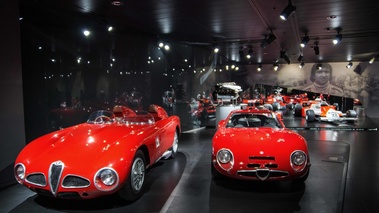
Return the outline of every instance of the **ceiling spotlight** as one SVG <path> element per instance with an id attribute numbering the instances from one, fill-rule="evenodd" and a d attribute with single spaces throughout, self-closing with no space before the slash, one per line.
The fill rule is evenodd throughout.
<path id="1" fill-rule="evenodd" d="M 375 60 L 375 57 L 372 57 L 369 61 L 370 64 L 373 64 Z"/>
<path id="2" fill-rule="evenodd" d="M 262 69 L 262 65 L 261 64 L 257 67 L 257 70 L 259 73 Z"/>
<path id="3" fill-rule="evenodd" d="M 289 0 L 289 2 L 285 9 L 283 11 L 280 15 L 280 18 L 283 20 L 287 20 L 290 15 L 296 10 L 296 7 L 292 5 L 291 0 Z"/>
<path id="4" fill-rule="evenodd" d="M 299 64 L 299 68 L 303 68 L 305 64 L 306 63 L 302 62 Z"/>
<path id="5" fill-rule="evenodd" d="M 322 68 L 322 64 L 320 63 L 318 64 L 317 65 L 317 70 L 321 70 Z"/>
<path id="6" fill-rule="evenodd" d="M 277 71 L 279 67 L 277 63 L 274 63 L 273 67 L 275 71 Z"/>
<path id="7" fill-rule="evenodd" d="M 303 55 L 300 54 L 297 60 L 299 61 L 299 62 L 303 60 Z"/>
<path id="8" fill-rule="evenodd" d="M 315 55 L 319 55 L 319 48 L 317 44 L 315 44 L 317 45 L 313 47 L 315 54 Z"/>
<path id="9" fill-rule="evenodd" d="M 220 48 L 216 46 L 216 48 L 215 46 L 213 51 L 215 52 L 213 53 L 218 53 L 220 49 L 218 49 Z"/>
<path id="10" fill-rule="evenodd" d="M 304 48 L 307 44 L 309 41 L 310 40 L 308 36 L 305 36 L 302 40 L 300 44 L 300 47 Z"/>
<path id="11" fill-rule="evenodd" d="M 351 68 L 353 64 L 352 62 L 349 62 L 346 66 L 347 69 Z"/>
<path id="12" fill-rule="evenodd" d="M 111 32 L 113 29 L 113 27 L 112 26 L 108 26 L 107 30 L 109 31 L 107 32 Z"/>
<path id="13" fill-rule="evenodd" d="M 339 43 L 342 39 L 342 34 L 338 33 L 333 40 L 333 44 L 335 45 Z"/>
<path id="14" fill-rule="evenodd" d="M 247 59 L 250 59 L 253 55 L 253 50 L 251 46 L 250 48 L 247 55 L 246 56 Z"/>
<path id="15" fill-rule="evenodd" d="M 276 36 L 271 32 L 268 36 L 267 40 L 267 44 L 271 44 L 276 38 Z"/>

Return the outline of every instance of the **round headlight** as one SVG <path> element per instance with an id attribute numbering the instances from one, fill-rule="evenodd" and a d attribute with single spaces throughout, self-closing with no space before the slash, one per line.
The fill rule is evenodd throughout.
<path id="1" fill-rule="evenodd" d="M 292 153 L 291 157 L 291 161 L 294 165 L 298 166 L 302 165 L 306 162 L 307 158 L 305 153 L 301 151 L 296 151 Z"/>
<path id="2" fill-rule="evenodd" d="M 99 176 L 102 183 L 108 186 L 110 186 L 114 184 L 117 180 L 117 176 L 115 172 L 113 170 L 109 169 L 105 169 L 101 171 L 100 170 Z"/>
<path id="3" fill-rule="evenodd" d="M 217 156 L 217 160 L 221 163 L 229 163 L 232 159 L 232 155 L 230 151 L 228 150 L 223 149 L 219 151 L 218 150 Z"/>
<path id="4" fill-rule="evenodd" d="M 19 181 L 23 180 L 25 177 L 25 169 L 23 165 L 22 164 L 18 164 L 18 166 L 17 164 L 14 170 L 16 179 Z"/>

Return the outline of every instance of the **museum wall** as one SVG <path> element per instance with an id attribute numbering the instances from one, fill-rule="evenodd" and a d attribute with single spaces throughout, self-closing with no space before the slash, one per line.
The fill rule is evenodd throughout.
<path id="1" fill-rule="evenodd" d="M 0 106 L 0 124 L 1 122 L 0 134 L 2 139 L 0 141 L 1 145 L 0 158 L 0 187 L 11 179 L 13 178 L 12 171 L 12 166 L 16 156 L 21 149 L 25 144 L 23 93 L 21 66 L 21 53 L 19 19 L 19 14 L 18 1 L 12 0 L 0 1 L 0 28 L 4 29 L 0 35 L 0 44 L 1 48 L 0 57 L 0 66 L 1 64 L 0 74 L 3 79 L 0 85 L 0 95 L 2 102 Z"/>

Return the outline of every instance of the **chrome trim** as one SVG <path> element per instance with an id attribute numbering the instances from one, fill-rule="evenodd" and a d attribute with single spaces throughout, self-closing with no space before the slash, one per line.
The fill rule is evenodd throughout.
<path id="1" fill-rule="evenodd" d="M 303 171 L 307 166 L 308 162 L 308 157 L 306 153 L 307 152 L 305 152 L 302 150 L 294 150 L 290 155 L 290 159 L 289 159 L 291 167 L 294 171 L 294 172 L 299 173 Z M 305 156 L 306 159 L 305 160 L 304 164 L 302 165 L 303 168 L 302 169 L 298 171 L 294 169 L 294 164 L 293 164 L 291 159 L 292 155 L 296 152 L 302 152 Z M 301 167 L 301 166 L 297 166 L 300 167 Z"/>
<path id="2" fill-rule="evenodd" d="M 26 182 L 30 184 L 37 185 L 35 186 L 40 186 L 44 187 L 47 186 L 47 180 L 45 174 L 41 172 L 37 172 L 29 174 L 24 178 L 25 182 Z M 39 184 L 32 182 L 28 180 L 28 177 L 32 175 L 35 175 L 38 174 L 36 175 L 41 174 L 44 178 L 45 182 L 44 186 L 43 184 Z"/>
<path id="3" fill-rule="evenodd" d="M 18 182 L 18 183 L 23 184 L 21 183 L 25 180 L 26 176 L 26 168 L 24 164 L 20 163 L 19 163 L 15 165 L 13 170 L 14 174 L 15 177 Z M 24 172 L 24 178 L 20 179 L 18 176 L 17 174 L 16 176 L 16 167 L 20 166 L 19 165 L 23 168 Z"/>
<path id="4" fill-rule="evenodd" d="M 48 182 L 50 186 L 50 190 L 54 196 L 56 196 L 59 185 L 61 178 L 62 173 L 64 169 L 64 163 L 61 161 L 55 161 L 50 165 L 48 177 Z M 55 169 L 58 169 L 56 172 Z M 54 172 L 53 170 L 54 168 Z"/>
<path id="5" fill-rule="evenodd" d="M 100 169 L 95 173 L 93 180 L 94 186 L 100 191 L 110 191 L 117 187 L 119 185 L 119 181 L 120 179 L 118 174 L 116 170 L 110 167 L 104 167 Z M 99 175 L 102 170 L 106 170 L 104 169 L 108 169 L 113 171 L 116 175 L 117 179 L 114 185 L 112 186 L 106 186 L 105 184 L 101 182 L 102 187 L 103 186 L 104 186 L 108 187 L 106 189 L 102 188 L 99 188 L 97 183 L 96 185 L 96 180 L 99 176 L 100 179 Z"/>
<path id="6" fill-rule="evenodd" d="M 62 180 L 61 184 L 62 188 L 86 188 L 90 186 L 91 185 L 91 181 L 88 179 L 78 175 L 72 174 L 68 174 L 62 178 Z M 89 182 L 90 183 L 86 186 L 76 187 L 67 187 L 63 185 L 63 183 L 68 176 L 71 176 L 81 178 Z"/>
<path id="7" fill-rule="evenodd" d="M 234 166 L 234 157 L 233 153 L 230 149 L 224 148 L 222 148 L 218 150 L 215 156 L 217 163 L 221 169 L 225 170 L 225 171 L 230 172 L 230 171 Z M 230 163 L 231 166 L 227 170 L 224 169 L 222 165 L 225 165 L 220 162 L 219 161 L 217 155 L 218 157 L 218 153 L 222 150 L 226 150 L 230 152 L 231 156 L 232 157 L 230 162 L 227 163 Z"/>

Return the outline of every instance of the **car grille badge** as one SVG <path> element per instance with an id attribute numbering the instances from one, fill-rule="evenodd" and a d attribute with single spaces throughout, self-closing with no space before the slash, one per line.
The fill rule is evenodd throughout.
<path id="1" fill-rule="evenodd" d="M 256 171 L 256 175 L 259 179 L 263 181 L 267 179 L 268 178 L 270 173 L 269 169 L 257 169 Z"/>

